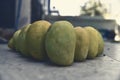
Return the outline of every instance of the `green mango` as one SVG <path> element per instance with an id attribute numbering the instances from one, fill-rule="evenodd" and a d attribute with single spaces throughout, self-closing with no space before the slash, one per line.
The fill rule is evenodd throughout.
<path id="1" fill-rule="evenodd" d="M 8 42 L 8 46 L 9 48 L 14 50 L 13 39 L 12 37 Z"/>
<path id="2" fill-rule="evenodd" d="M 58 21 L 54 22 L 51 26 L 51 27 L 48 31 L 46 37 L 45 43 L 47 54 L 49 58 L 51 61 L 52 62 L 57 65 L 66 66 L 71 65 L 73 63 L 74 59 L 75 46 L 76 42 L 76 37 L 75 32 L 73 28 L 73 26 L 70 22 L 66 21 Z"/>
<path id="3" fill-rule="evenodd" d="M 96 57 L 98 53 L 98 49 L 99 45 L 98 42 L 99 44 L 98 37 L 98 32 L 97 34 L 96 29 L 90 26 L 88 26 L 84 28 L 88 33 L 89 37 L 89 42 L 90 40 L 89 44 L 89 48 L 87 58 L 92 59 Z"/>
<path id="4" fill-rule="evenodd" d="M 18 42 L 19 38 L 19 35 L 21 31 L 21 29 L 19 29 L 14 33 L 13 38 L 13 46 L 14 46 L 16 51 L 20 51 L 19 48 L 18 44 L 19 46 L 19 40 Z"/>
<path id="5" fill-rule="evenodd" d="M 50 22 L 43 20 L 39 20 L 41 21 L 36 21 L 33 23 L 31 25 L 28 30 L 26 34 L 26 41 L 25 39 L 26 44 L 26 48 L 28 52 L 28 54 L 29 54 L 35 59 L 40 61 L 45 60 L 47 55 L 45 49 L 45 39 L 46 33 L 48 30 L 51 24 Z"/>
<path id="6" fill-rule="evenodd" d="M 29 24 L 25 25 L 23 28 L 22 26 L 21 33 L 20 31 L 18 42 L 19 40 L 19 49 L 21 53 L 25 56 L 29 56 L 31 55 L 27 52 L 25 38 L 26 40 L 26 33 L 29 28 L 31 24 Z"/>
<path id="7" fill-rule="evenodd" d="M 74 28 L 76 35 L 76 42 L 75 55 L 75 61 L 82 61 L 86 60 L 88 54 L 89 44 L 89 37 L 87 31 L 83 28 L 79 26 Z"/>
<path id="8" fill-rule="evenodd" d="M 101 34 L 98 30 L 96 30 L 97 32 L 98 38 L 98 42 L 99 46 L 98 47 L 98 51 L 97 56 L 101 55 L 103 53 L 104 49 L 104 40 Z"/>

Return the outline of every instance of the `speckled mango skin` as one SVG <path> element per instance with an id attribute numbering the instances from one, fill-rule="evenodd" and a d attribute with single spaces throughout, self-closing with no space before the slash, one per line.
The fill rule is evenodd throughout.
<path id="1" fill-rule="evenodd" d="M 13 36 L 13 45 L 16 51 L 20 51 L 19 48 L 18 43 L 19 45 L 19 40 L 18 42 L 19 38 L 19 35 L 21 31 L 21 29 L 20 29 L 16 31 Z"/>
<path id="2" fill-rule="evenodd" d="M 25 38 L 26 40 L 26 33 L 29 28 L 31 24 L 28 24 L 24 26 L 24 28 L 23 26 L 19 35 L 19 41 L 18 39 L 19 43 L 19 49 L 22 55 L 26 56 L 30 56 L 31 55 L 27 52 Z"/>
<path id="3" fill-rule="evenodd" d="M 88 53 L 89 45 L 89 41 L 88 36 L 89 38 L 87 31 L 83 28 L 79 26 L 78 26 L 74 28 L 76 35 L 76 42 L 75 55 L 75 61 L 82 61 L 86 60 Z"/>
<path id="4" fill-rule="evenodd" d="M 51 27 L 47 33 L 46 39 L 45 42 L 46 49 L 48 56 L 51 61 L 52 62 L 57 65 L 66 66 L 71 65 L 73 63 L 74 59 L 74 53 L 75 49 L 76 37 L 73 27 L 73 26 L 70 22 L 66 21 L 58 21 L 54 22 L 51 26 Z"/>
<path id="5" fill-rule="evenodd" d="M 89 43 L 89 48 L 87 57 L 88 59 L 92 59 L 96 57 L 98 53 L 98 51 L 99 43 L 98 45 L 99 41 L 98 34 L 95 28 L 91 27 L 92 26 L 88 26 L 84 28 L 87 32 L 88 32 L 89 36 L 88 38 L 90 42 Z"/>
<path id="6" fill-rule="evenodd" d="M 45 45 L 45 41 L 46 31 L 47 33 L 49 26 L 50 28 L 51 23 L 48 23 L 50 22 L 43 20 L 39 20 L 41 21 L 36 21 L 33 23 L 31 25 L 28 30 L 26 34 L 26 40 L 27 50 L 30 55 L 35 59 L 41 61 L 45 59 L 46 57 Z"/>

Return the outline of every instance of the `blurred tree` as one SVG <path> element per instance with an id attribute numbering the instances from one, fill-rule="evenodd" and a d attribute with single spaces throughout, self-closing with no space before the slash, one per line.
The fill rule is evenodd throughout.
<path id="1" fill-rule="evenodd" d="M 89 1 L 85 3 L 85 5 L 81 7 L 81 15 L 95 16 L 102 16 L 107 13 L 107 10 L 104 4 L 101 3 L 100 0 L 95 1 L 97 0 L 89 0 Z"/>

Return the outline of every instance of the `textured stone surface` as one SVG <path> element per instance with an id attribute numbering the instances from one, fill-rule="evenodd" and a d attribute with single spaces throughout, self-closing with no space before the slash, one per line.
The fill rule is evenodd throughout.
<path id="1" fill-rule="evenodd" d="M 23 57 L 16 52 L 12 52 L 7 46 L 6 44 L 0 44 L 0 80 L 120 80 L 120 43 L 115 43 L 105 42 L 105 48 L 104 52 L 105 56 L 98 57 L 92 60 L 87 60 L 84 62 L 75 62 L 72 66 L 64 67 L 60 67 L 53 65 L 49 62 L 38 62 L 28 59 L 27 59 L 24 57 Z"/>

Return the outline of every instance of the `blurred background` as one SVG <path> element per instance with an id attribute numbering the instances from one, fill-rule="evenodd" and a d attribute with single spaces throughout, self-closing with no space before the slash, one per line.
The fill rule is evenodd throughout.
<path id="1" fill-rule="evenodd" d="M 12 36 L 15 31 L 20 28 L 27 24 L 32 23 L 35 21 L 44 19 L 50 21 L 52 24 L 54 21 L 61 20 L 67 20 L 71 22 L 75 27 L 77 26 L 81 26 L 83 27 L 88 26 L 92 26 L 99 30 L 101 33 L 104 39 L 104 40 L 111 41 L 115 41 L 119 42 L 120 40 L 120 34 L 119 30 L 120 20 L 120 4 L 120 0 L 0 0 L 0 42 L 7 42 Z"/>

